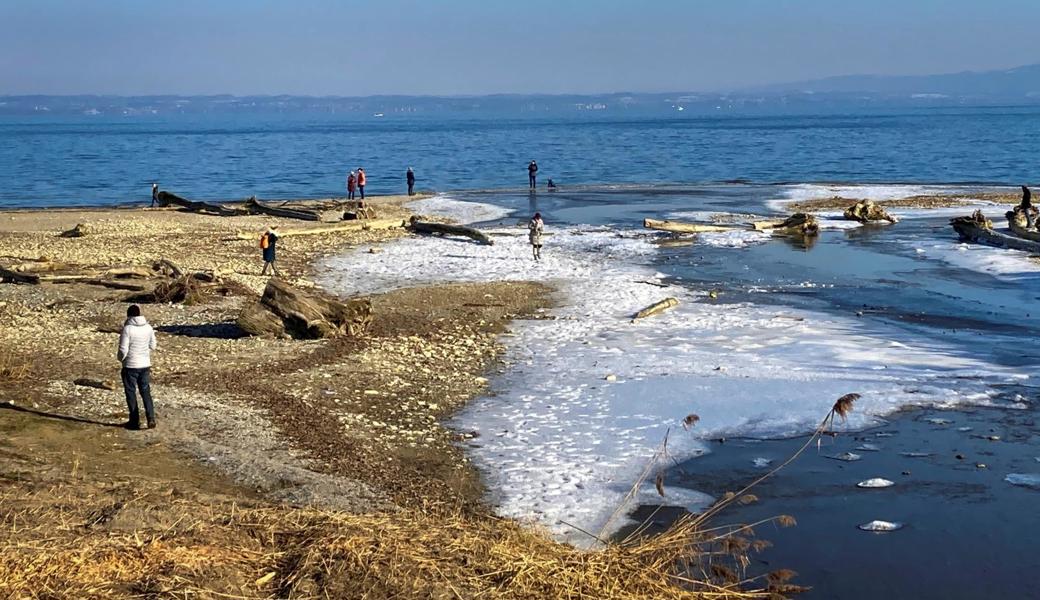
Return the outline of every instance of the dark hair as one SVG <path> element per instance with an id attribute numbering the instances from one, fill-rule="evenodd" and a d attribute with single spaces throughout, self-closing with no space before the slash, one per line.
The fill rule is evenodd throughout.
<path id="1" fill-rule="evenodd" d="M 540 212 L 536 212 L 533 217 L 533 218 L 537 219 L 541 219 L 541 217 Z"/>
<path id="2" fill-rule="evenodd" d="M 135 304 L 128 307 L 127 312 L 127 317 L 132 318 L 141 316 L 141 310 L 139 306 Z"/>

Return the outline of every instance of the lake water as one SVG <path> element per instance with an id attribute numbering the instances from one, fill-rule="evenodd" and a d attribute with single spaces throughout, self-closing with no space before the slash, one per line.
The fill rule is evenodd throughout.
<path id="1" fill-rule="evenodd" d="M 482 114 L 435 117 L 264 114 L 138 116 L 0 117 L 0 207 L 123 203 L 148 201 L 151 182 L 186 197 L 210 199 L 326 197 L 343 193 L 346 171 L 363 165 L 369 176 L 369 193 L 401 193 L 406 166 L 415 167 L 419 189 L 446 191 L 526 186 L 526 162 L 538 159 L 542 184 L 550 177 L 563 186 L 583 184 L 660 184 L 717 182 L 741 179 L 759 183 L 840 181 L 845 182 L 994 183 L 1017 184 L 1035 176 L 1034 154 L 1040 135 L 1040 108 L 989 108 L 913 109 L 877 113 L 857 112 L 816 115 L 700 115 L 621 119 L 614 116 L 536 117 L 516 118 Z"/>

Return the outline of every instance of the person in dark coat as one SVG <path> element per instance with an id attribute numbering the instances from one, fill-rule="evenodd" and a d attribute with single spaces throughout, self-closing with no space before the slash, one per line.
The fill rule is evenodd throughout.
<path id="1" fill-rule="evenodd" d="M 261 275 L 267 275 L 269 266 L 273 276 L 279 276 L 275 263 L 276 259 L 276 245 L 279 238 L 277 231 L 277 226 L 271 226 L 261 237 L 260 243 L 264 264 Z"/>
<path id="2" fill-rule="evenodd" d="M 536 174 L 538 170 L 538 167 L 535 160 L 531 160 L 528 166 L 529 176 L 529 185 L 532 190 L 536 189 Z"/>
<path id="3" fill-rule="evenodd" d="M 406 172 L 407 192 L 409 196 L 414 195 L 415 174 L 412 167 L 408 167 Z"/>
<path id="4" fill-rule="evenodd" d="M 158 196 L 159 192 L 158 184 L 153 182 L 152 187 L 152 198 L 151 207 L 155 207 L 158 204 L 159 200 Z"/>

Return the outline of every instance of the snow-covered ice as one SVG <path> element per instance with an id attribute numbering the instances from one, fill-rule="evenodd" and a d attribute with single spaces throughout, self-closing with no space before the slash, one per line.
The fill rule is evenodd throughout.
<path id="1" fill-rule="evenodd" d="M 507 373 L 491 381 L 496 394 L 475 400 L 454 419 L 458 427 L 481 432 L 468 451 L 485 474 L 491 498 L 502 515 L 542 524 L 563 539 L 581 544 L 590 540 L 574 526 L 594 533 L 617 530 L 627 517 L 610 518 L 668 435 L 668 464 L 709 451 L 705 440 L 718 437 L 787 435 L 813 430 L 838 397 L 853 391 L 862 394 L 846 426 L 859 429 L 906 405 L 951 405 L 989 402 L 992 383 L 1024 378 L 1014 371 L 946 349 L 939 341 L 896 329 L 881 337 L 856 318 L 746 303 L 720 306 L 705 301 L 704 295 L 679 285 L 665 288 L 645 283 L 663 278 L 650 263 L 657 250 L 644 236 L 609 229 L 548 226 L 543 261 L 533 262 L 523 228 L 500 229 L 492 247 L 441 238 L 414 238 L 384 245 L 384 252 L 373 255 L 359 250 L 325 261 L 324 287 L 344 293 L 364 293 L 436 282 L 535 281 L 554 283 L 564 296 L 552 319 L 515 321 L 512 335 L 505 337 Z M 636 502 L 664 503 L 698 509 L 711 501 L 706 495 L 665 484 L 665 498 L 658 497 L 651 478 L 638 491 Z M 669 295 L 678 298 L 681 305 L 666 313 L 631 324 L 631 314 Z M 681 422 L 692 412 L 701 420 L 687 432 Z"/>

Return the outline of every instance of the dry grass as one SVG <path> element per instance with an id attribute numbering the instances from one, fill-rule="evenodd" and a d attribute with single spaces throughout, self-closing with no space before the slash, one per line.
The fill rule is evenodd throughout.
<path id="1" fill-rule="evenodd" d="M 555 542 L 545 534 L 506 520 L 461 515 L 439 516 L 413 511 L 391 514 L 351 515 L 326 511 L 280 507 L 241 508 L 228 501 L 214 502 L 172 497 L 168 491 L 135 489 L 125 501 L 84 499 L 80 490 L 72 486 L 44 491 L 48 502 L 16 506 L 9 497 L 0 500 L 0 597 L 9 598 L 381 598 L 642 598 L 667 599 L 767 598 L 785 582 L 769 580 L 756 591 L 738 591 L 752 584 L 736 575 L 741 568 L 722 547 L 744 554 L 749 548 L 743 538 L 697 533 L 692 519 L 682 520 L 664 534 L 632 543 L 613 544 L 600 551 L 586 551 Z M 138 526 L 134 506 L 163 506 L 161 523 Z M 693 573 L 705 573 L 704 581 L 694 581 Z M 119 523 L 131 525 L 131 530 L 120 531 Z M 716 550 L 704 551 L 707 539 Z"/>
<path id="2" fill-rule="evenodd" d="M 23 380 L 29 375 L 31 368 L 30 362 L 19 357 L 10 352 L 0 352 L 0 383 L 15 383 Z"/>

